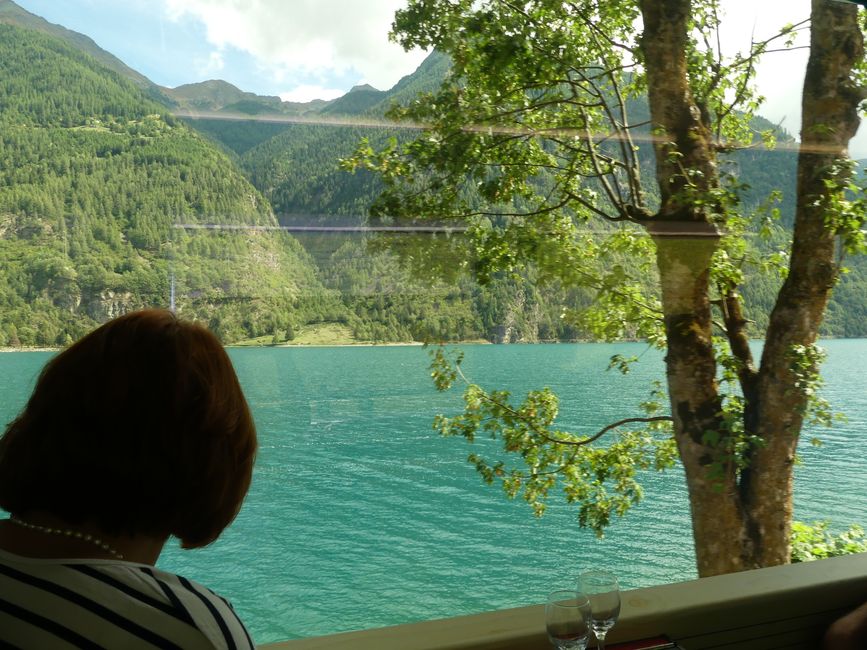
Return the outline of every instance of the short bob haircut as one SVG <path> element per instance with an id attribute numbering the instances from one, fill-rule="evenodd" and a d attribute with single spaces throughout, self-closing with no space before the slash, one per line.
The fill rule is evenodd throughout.
<path id="1" fill-rule="evenodd" d="M 91 524 L 112 535 L 177 536 L 184 548 L 202 547 L 214 541 L 236 516 L 250 485 L 257 443 L 254 423 L 230 360 L 216 337 L 202 326 L 181 321 L 167 310 L 143 310 L 122 315 L 93 331 L 46 363 L 24 411 L 9 424 L 0 442 L 0 507 L 24 519 L 32 511 L 46 511 L 72 525 Z"/>

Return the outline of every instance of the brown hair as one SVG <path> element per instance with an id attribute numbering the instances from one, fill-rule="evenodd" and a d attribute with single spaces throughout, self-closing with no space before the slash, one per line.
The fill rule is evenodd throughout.
<path id="1" fill-rule="evenodd" d="M 212 543 L 235 517 L 249 487 L 257 442 L 254 422 L 228 356 L 213 333 L 198 325 L 181 321 L 167 310 L 142 310 L 109 321 L 54 357 L 45 367 L 23 412 L 9 424 L 0 442 L 0 507 L 24 518 L 29 511 L 44 510 L 72 524 L 91 522 L 111 534 L 176 535 L 187 549 Z"/>

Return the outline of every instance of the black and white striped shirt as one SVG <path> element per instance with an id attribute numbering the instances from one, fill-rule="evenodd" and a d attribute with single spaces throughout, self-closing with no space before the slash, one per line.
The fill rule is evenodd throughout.
<path id="1" fill-rule="evenodd" d="M 199 584 L 147 565 L 114 560 L 31 559 L 0 551 L 0 647 L 5 643 L 22 649 L 103 648 L 111 649 L 172 648 L 191 650 L 216 648 L 246 650 L 254 648 L 252 640 L 228 601 Z"/>

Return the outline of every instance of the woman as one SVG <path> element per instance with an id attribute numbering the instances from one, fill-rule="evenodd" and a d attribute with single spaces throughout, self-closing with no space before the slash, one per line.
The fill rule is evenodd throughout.
<path id="1" fill-rule="evenodd" d="M 867 646 L 867 602 L 851 612 L 837 620 L 827 629 L 824 639 L 823 650 L 864 650 Z"/>
<path id="2" fill-rule="evenodd" d="M 23 412 L 9 424 L 0 442 L 0 506 L 12 516 L 0 522 L 0 641 L 27 648 L 80 647 L 132 648 L 250 648 L 254 644 L 228 602 L 200 585 L 153 567 L 170 535 L 179 538 L 183 548 L 200 548 L 214 541 L 236 516 L 250 484 L 256 447 L 255 426 L 230 361 L 216 337 L 201 326 L 183 322 L 165 310 L 146 310 L 128 314 L 108 322 L 53 358 L 45 367 Z"/>

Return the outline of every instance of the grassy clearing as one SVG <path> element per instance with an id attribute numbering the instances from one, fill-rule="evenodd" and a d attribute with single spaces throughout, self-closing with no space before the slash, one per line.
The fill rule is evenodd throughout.
<path id="1" fill-rule="evenodd" d="M 304 326 L 299 328 L 295 333 L 295 337 L 292 341 L 288 341 L 284 344 L 291 345 L 347 345 L 361 343 L 355 339 L 349 327 L 338 323 L 319 323 Z"/>
<path id="2" fill-rule="evenodd" d="M 231 343 L 231 347 L 254 347 L 271 346 L 275 347 L 292 346 L 328 346 L 351 345 L 422 345 L 422 342 L 392 341 L 379 341 L 359 340 L 353 337 L 350 327 L 339 323 L 319 323 L 301 326 L 295 333 L 295 338 L 290 341 L 282 341 L 275 344 L 271 335 L 262 336 Z M 489 344 L 489 341 L 482 339 L 460 341 L 461 344 Z"/>
<path id="3" fill-rule="evenodd" d="M 356 340 L 348 326 L 338 323 L 318 323 L 300 327 L 295 333 L 295 338 L 290 341 L 282 341 L 275 344 L 272 336 L 268 335 L 247 339 L 233 343 L 232 346 L 243 347 L 268 346 L 293 346 L 316 345 L 320 346 L 335 345 L 345 345 L 364 344 L 369 342 Z"/>

